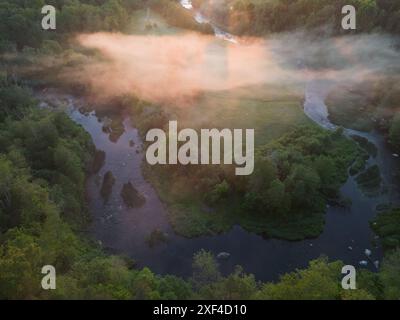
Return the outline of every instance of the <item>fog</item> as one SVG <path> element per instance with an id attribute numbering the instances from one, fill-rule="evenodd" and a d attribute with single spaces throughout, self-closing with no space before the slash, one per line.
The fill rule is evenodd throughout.
<path id="1" fill-rule="evenodd" d="M 312 79 L 326 79 L 338 83 L 354 83 L 394 76 L 400 67 L 400 57 L 394 46 L 395 40 L 388 36 L 376 35 L 349 36 L 319 40 L 299 32 L 274 35 L 266 39 L 248 38 L 239 39 L 239 44 L 232 44 L 214 37 L 192 33 L 167 36 L 145 35 L 147 36 L 105 33 L 87 34 L 79 35 L 77 39 L 82 46 L 98 50 L 105 59 L 96 59 L 76 69 L 69 70 L 66 76 L 90 85 L 93 91 L 100 97 L 132 93 L 145 100 L 153 102 L 173 102 L 182 97 L 194 96 L 204 91 L 213 91 L 227 90 L 255 85 L 301 85 Z"/>

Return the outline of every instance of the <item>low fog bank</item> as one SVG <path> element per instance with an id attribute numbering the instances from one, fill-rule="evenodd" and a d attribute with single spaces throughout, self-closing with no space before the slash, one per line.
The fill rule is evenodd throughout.
<path id="1" fill-rule="evenodd" d="M 193 97 L 204 91 L 213 91 L 230 90 L 242 87 L 266 85 L 302 85 L 313 79 L 324 79 L 341 85 L 388 78 L 397 81 L 400 75 L 400 56 L 395 45 L 396 38 L 379 34 L 350 36 L 316 40 L 303 33 L 299 32 L 274 35 L 267 39 L 249 38 L 240 39 L 240 45 L 232 44 L 219 40 L 214 37 L 192 33 L 187 34 L 162 36 L 149 35 L 143 36 L 106 33 L 87 34 L 79 35 L 78 40 L 83 47 L 98 50 L 105 59 L 96 59 L 78 67 L 65 70 L 62 76 L 67 79 L 89 84 L 92 90 L 99 98 L 110 97 L 123 94 L 134 94 L 142 99 L 158 103 L 169 102 L 173 103 L 183 97 Z"/>

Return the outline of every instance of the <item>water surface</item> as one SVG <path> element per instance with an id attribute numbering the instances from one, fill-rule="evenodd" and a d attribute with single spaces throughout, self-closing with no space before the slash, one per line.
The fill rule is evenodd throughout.
<path id="1" fill-rule="evenodd" d="M 105 164 L 97 175 L 90 177 L 87 183 L 90 211 L 93 217 L 91 232 L 105 248 L 114 252 L 129 255 L 141 266 L 148 266 L 155 272 L 161 274 L 174 274 L 180 276 L 190 276 L 193 255 L 201 249 L 209 250 L 216 254 L 223 251 L 231 254 L 229 259 L 220 261 L 223 273 L 231 272 L 235 265 L 242 265 L 247 272 L 252 273 L 260 280 L 277 280 L 281 274 L 308 266 L 309 261 L 325 254 L 332 260 L 340 259 L 346 264 L 358 265 L 360 260 L 366 260 L 364 252 L 365 248 L 372 249 L 372 260 L 381 260 L 382 254 L 380 247 L 371 247 L 375 236 L 369 227 L 369 222 L 376 214 L 375 209 L 376 205 L 387 201 L 398 202 L 398 191 L 393 185 L 391 191 L 372 198 L 366 197 L 361 193 L 351 176 L 341 189 L 343 196 L 351 198 L 352 204 L 350 208 L 326 207 L 326 224 L 323 232 L 318 238 L 295 242 L 273 239 L 265 239 L 258 235 L 249 233 L 237 225 L 225 234 L 188 239 L 175 234 L 168 223 L 167 210 L 158 197 L 153 187 L 144 179 L 141 169 L 143 158 L 142 144 L 137 130 L 131 124 L 128 118 L 123 121 L 124 131 L 117 141 L 110 139 L 110 133 L 104 132 L 102 128 L 107 119 L 97 117 L 95 112 L 83 113 L 79 111 L 83 101 L 70 96 L 58 95 L 46 98 L 52 100 L 54 105 L 62 101 L 66 104 L 69 116 L 90 134 L 97 149 L 105 151 L 106 155 Z M 378 157 L 370 163 L 378 163 L 381 168 L 385 183 L 390 186 L 393 182 L 393 177 L 390 173 L 392 168 L 397 165 L 381 137 L 376 134 L 365 134 L 378 146 Z M 126 207 L 120 195 L 122 185 L 130 181 L 136 189 L 145 196 L 146 202 L 143 207 L 134 209 Z M 101 182 L 104 175 L 109 170 L 117 178 L 109 201 L 106 204 L 100 194 Z M 308 90 L 305 103 L 309 110 L 321 108 L 322 98 L 314 97 L 319 91 L 311 85 Z M 148 245 L 147 239 L 151 232 L 157 228 L 168 234 L 168 241 L 152 247 Z M 374 270 L 371 261 L 368 268 Z"/>

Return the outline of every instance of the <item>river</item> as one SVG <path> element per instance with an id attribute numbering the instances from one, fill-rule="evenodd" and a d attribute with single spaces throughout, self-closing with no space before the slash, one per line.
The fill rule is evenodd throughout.
<path id="1" fill-rule="evenodd" d="M 370 248 L 374 235 L 369 227 L 369 220 L 375 216 L 375 208 L 377 204 L 398 199 L 398 194 L 388 193 L 372 198 L 366 197 L 361 193 L 352 177 L 342 186 L 341 191 L 344 197 L 352 198 L 351 208 L 328 207 L 326 211 L 326 224 L 323 232 L 318 238 L 295 242 L 273 239 L 266 239 L 258 235 L 249 233 L 237 225 L 225 234 L 188 239 L 175 234 L 168 223 L 166 209 L 158 197 L 153 187 L 144 179 L 141 169 L 143 159 L 142 144 L 138 131 L 131 124 L 128 118 L 123 121 L 124 131 L 117 141 L 110 140 L 109 133 L 103 132 L 103 124 L 108 119 L 97 117 L 95 111 L 84 113 L 80 111 L 85 102 L 72 96 L 47 93 L 41 104 L 64 105 L 69 116 L 90 134 L 97 149 L 105 151 L 106 155 L 105 163 L 98 174 L 90 177 L 87 183 L 87 190 L 89 197 L 89 208 L 94 220 L 89 232 L 109 251 L 129 255 L 142 267 L 147 266 L 157 273 L 190 276 L 193 254 L 203 248 L 214 253 L 227 252 L 231 254 L 230 259 L 220 260 L 221 270 L 225 273 L 232 271 L 235 265 L 242 265 L 246 271 L 254 274 L 258 280 L 277 280 L 281 274 L 307 266 L 308 262 L 324 254 L 332 260 L 340 259 L 347 264 L 358 265 L 360 260 L 366 260 L 364 252 L 365 248 L 372 249 L 372 260 L 381 260 L 382 254 L 380 247 Z M 371 159 L 369 164 L 378 163 L 382 169 L 382 174 L 385 181 L 391 181 L 390 166 L 397 165 L 381 137 L 373 134 L 363 134 L 373 141 L 378 148 L 378 155 L 376 159 Z M 305 106 L 306 114 L 315 120 L 315 114 L 326 114 L 322 110 L 326 107 L 320 94 L 325 91 L 318 87 L 322 83 L 318 81 L 307 86 Z M 130 181 L 146 199 L 145 206 L 135 209 L 127 208 L 120 197 L 122 185 Z M 100 194 L 102 178 L 107 171 L 111 171 L 116 179 L 110 200 L 105 204 Z M 168 234 L 168 241 L 152 247 L 147 244 L 147 236 L 157 228 Z M 333 128 L 328 119 L 321 117 L 320 124 Z M 374 271 L 371 261 L 368 267 Z"/>
<path id="2" fill-rule="evenodd" d="M 157 274 L 172 274 L 185 277 L 190 276 L 193 255 L 201 249 L 209 250 L 214 253 L 227 252 L 231 254 L 228 259 L 219 260 L 222 272 L 227 273 L 232 271 L 236 265 L 241 265 L 246 272 L 253 273 L 258 280 L 267 281 L 276 280 L 283 274 L 307 266 L 309 261 L 325 254 L 332 260 L 341 259 L 344 263 L 357 266 L 361 260 L 367 260 L 364 252 L 367 248 L 372 250 L 372 255 L 367 267 L 372 270 L 376 269 L 371 261 L 380 261 L 382 257 L 382 249 L 378 246 L 371 247 L 375 236 L 369 226 L 369 221 L 376 215 L 375 206 L 387 202 L 398 203 L 399 193 L 394 184 L 393 169 L 399 165 L 387 147 L 383 138 L 377 133 L 364 133 L 346 130 L 346 134 L 355 134 L 362 135 L 375 144 L 378 150 L 378 157 L 370 159 L 368 165 L 378 164 L 381 170 L 383 180 L 390 191 L 375 197 L 365 197 L 351 176 L 341 188 L 342 195 L 352 200 L 351 206 L 347 208 L 327 206 L 325 218 L 326 222 L 323 233 L 317 238 L 294 242 L 275 239 L 266 239 L 258 235 L 247 232 L 239 226 L 235 226 L 227 233 L 190 239 L 175 234 L 168 222 L 167 210 L 158 197 L 153 187 L 144 179 L 141 168 L 143 158 L 142 143 L 137 129 L 133 127 L 128 117 L 123 121 L 124 131 L 117 141 L 110 139 L 109 134 L 102 130 L 106 118 L 97 116 L 95 111 L 85 113 L 80 111 L 85 102 L 81 99 L 64 94 L 48 92 L 41 97 L 43 106 L 56 105 L 63 105 L 70 117 L 90 134 L 97 149 L 104 151 L 106 155 L 105 162 L 99 173 L 89 178 L 87 182 L 87 191 L 89 198 L 89 208 L 94 220 L 89 231 L 107 251 L 131 256 L 140 267 L 147 266 Z M 328 130 L 333 130 L 336 126 L 329 121 L 328 112 L 324 99 L 330 87 L 322 81 L 311 81 L 306 87 L 304 111 L 311 119 Z M 130 181 L 139 192 L 145 196 L 147 202 L 140 208 L 133 209 L 125 206 L 120 195 L 122 185 Z M 107 171 L 111 171 L 116 179 L 109 201 L 105 204 L 100 194 L 102 178 Z M 168 241 L 152 247 L 148 245 L 147 238 L 154 229 L 158 229 L 168 234 Z M 189 9 L 190 2 L 186 1 L 183 5 Z M 230 34 L 226 40 L 230 41 L 234 39 Z"/>

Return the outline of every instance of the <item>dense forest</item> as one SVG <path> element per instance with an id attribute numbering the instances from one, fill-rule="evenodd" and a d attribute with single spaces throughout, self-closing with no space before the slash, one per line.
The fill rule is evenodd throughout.
<path id="1" fill-rule="evenodd" d="M 331 34 L 339 34 L 344 32 L 340 26 L 343 16 L 340 11 L 344 5 L 354 5 L 357 11 L 357 32 L 378 32 L 382 31 L 400 34 L 400 5 L 398 1 L 388 0 L 327 0 L 323 1 L 315 0 L 268 0 L 264 1 L 252 0 L 193 0 L 193 6 L 199 8 L 233 33 L 243 35 L 261 35 L 269 33 L 289 31 L 295 29 L 311 30 Z"/>
<path id="2" fill-rule="evenodd" d="M 170 275 L 159 276 L 147 268 L 139 269 L 132 259 L 107 253 L 85 232 L 91 219 L 85 197 L 85 180 L 93 171 L 93 164 L 96 150 L 88 134 L 63 113 L 39 108 L 34 91 L 52 83 L 53 78 L 44 79 L 32 70 L 24 74 L 18 67 L 33 63 L 25 58 L 25 54 L 70 56 L 95 54 L 74 48 L 69 41 L 71 33 L 100 31 L 124 32 L 134 11 L 148 6 L 145 2 L 137 0 L 46 0 L 60 10 L 56 32 L 45 32 L 40 28 L 41 12 L 44 0 L 0 0 L 0 178 L 0 299 L 344 299 L 398 299 L 400 295 L 400 222 L 398 209 L 386 210 L 371 222 L 371 227 L 383 240 L 386 255 L 378 273 L 360 269 L 358 276 L 358 290 L 343 290 L 340 285 L 342 261 L 330 262 L 326 256 L 310 262 L 307 268 L 283 275 L 277 283 L 261 283 L 239 266 L 230 275 L 223 275 L 213 254 L 203 250 L 193 255 L 192 277 L 185 279 Z M 145 169 L 166 203 L 175 204 L 170 219 L 177 232 L 191 236 L 223 231 L 238 223 L 252 231 L 292 240 L 318 236 L 324 225 L 323 213 L 327 202 L 347 206 L 346 199 L 340 199 L 339 188 L 346 179 L 349 166 L 357 173 L 369 157 L 367 147 L 346 138 L 341 129 L 329 132 L 308 123 L 257 147 L 256 174 L 248 178 L 234 180 L 231 168 L 169 168 Z M 225 1 L 219 12 L 220 23 L 238 34 L 257 35 L 306 27 L 314 28 L 339 19 L 337 7 L 341 1 L 309 1 L 305 0 L 255 1 Z M 375 31 L 400 32 L 400 3 L 388 0 L 354 1 L 361 8 L 360 31 Z M 134 116 L 143 135 L 147 128 L 165 126 L 169 116 L 158 105 L 144 111 L 145 102 L 124 97 L 122 101 Z M 173 17 L 183 9 L 174 1 L 154 1 L 149 4 L 171 24 L 206 33 L 211 33 L 210 27 L 194 25 L 185 12 L 179 20 Z M 49 263 L 57 268 L 57 291 L 45 291 L 40 288 L 41 268 Z M 385 129 L 395 150 L 400 151 L 400 119 L 398 114 L 389 118 Z M 203 203 L 220 211 L 222 215 L 200 215 L 195 212 Z M 175 180 L 178 192 L 161 182 Z M 209 5 L 197 0 L 193 4 L 206 10 Z M 198 189 L 182 192 L 191 183 Z M 186 210 L 189 202 L 193 210 Z"/>

